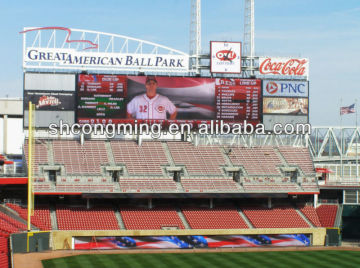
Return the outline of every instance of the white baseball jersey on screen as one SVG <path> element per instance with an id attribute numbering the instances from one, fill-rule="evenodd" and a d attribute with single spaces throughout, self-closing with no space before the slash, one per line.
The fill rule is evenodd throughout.
<path id="1" fill-rule="evenodd" d="M 142 94 L 133 98 L 127 105 L 127 113 L 132 114 L 136 114 L 136 119 L 167 119 L 167 112 L 172 115 L 176 110 L 175 105 L 166 97 L 158 94 L 150 100 L 146 94 Z"/>

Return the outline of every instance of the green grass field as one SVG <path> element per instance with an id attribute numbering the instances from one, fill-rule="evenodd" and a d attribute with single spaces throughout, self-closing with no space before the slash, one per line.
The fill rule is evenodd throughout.
<path id="1" fill-rule="evenodd" d="M 188 267 L 202 267 L 206 268 L 217 267 L 307 267 L 305 268 L 314 267 L 360 267 L 360 251 L 293 251 L 287 252 L 281 251 L 272 251 L 268 252 L 241 252 L 201 253 L 161 254 L 107 254 L 101 255 L 95 254 L 81 255 L 69 257 L 45 260 L 42 261 L 44 268 L 63 268 L 67 267 L 86 268 L 120 267 L 133 268 L 160 268 L 165 267 L 174 268 L 179 267 L 183 268 Z"/>

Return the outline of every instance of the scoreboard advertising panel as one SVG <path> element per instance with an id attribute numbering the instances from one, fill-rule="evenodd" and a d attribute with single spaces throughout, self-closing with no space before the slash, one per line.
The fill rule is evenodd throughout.
<path id="1" fill-rule="evenodd" d="M 308 81 L 274 80 L 263 80 L 262 89 L 263 87 L 263 114 L 277 114 L 300 115 L 308 115 L 309 105 L 308 99 L 309 95 L 309 88 Z"/>
<path id="2" fill-rule="evenodd" d="M 132 123 L 136 120 L 151 123 L 189 123 L 195 127 L 199 124 L 208 123 L 212 120 L 222 120 L 228 123 L 242 123 L 245 119 L 248 123 L 256 125 L 262 121 L 260 108 L 261 100 L 261 80 L 255 79 L 204 78 L 190 77 L 155 77 L 116 75 L 103 75 L 79 74 L 77 81 L 77 122 L 81 124 L 107 124 Z"/>

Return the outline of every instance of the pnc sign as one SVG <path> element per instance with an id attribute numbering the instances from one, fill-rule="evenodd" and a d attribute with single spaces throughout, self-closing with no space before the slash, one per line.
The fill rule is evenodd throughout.
<path id="1" fill-rule="evenodd" d="M 308 82 L 306 81 L 298 81 L 268 80 L 264 80 L 263 83 L 263 96 L 268 96 L 289 97 L 308 97 Z"/>

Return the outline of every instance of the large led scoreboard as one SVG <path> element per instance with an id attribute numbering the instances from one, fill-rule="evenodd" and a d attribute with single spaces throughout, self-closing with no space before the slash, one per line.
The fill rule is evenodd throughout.
<path id="1" fill-rule="evenodd" d="M 164 120 L 153 116 L 145 119 L 159 121 L 160 120 L 165 124 L 169 122 L 176 123 L 190 123 L 195 127 L 200 123 L 206 122 L 210 120 L 223 120 L 230 123 L 241 123 L 245 120 L 255 124 L 261 122 L 261 116 L 259 109 L 261 94 L 261 81 L 254 79 L 241 79 L 178 77 L 156 77 L 158 85 L 157 94 L 164 96 L 175 105 L 177 112 L 176 120 Z M 146 77 L 142 76 L 100 75 L 95 75 L 79 74 L 77 80 L 77 121 L 82 124 L 87 123 L 126 123 L 134 121 L 137 118 L 131 119 L 126 118 L 127 110 L 127 106 L 132 99 L 137 96 L 143 97 L 144 105 L 140 105 L 139 108 L 146 109 L 147 102 L 145 96 L 146 92 L 145 81 Z M 155 106 L 151 109 L 160 110 L 162 106 L 156 107 Z"/>
<path id="2" fill-rule="evenodd" d="M 263 122 L 269 131 L 275 123 L 308 123 L 309 83 L 304 80 L 287 80 L 224 78 L 187 77 L 156 76 L 157 84 L 157 94 L 164 97 L 176 107 L 177 114 L 175 120 L 169 120 L 170 115 L 160 119 L 155 116 L 141 119 L 134 117 L 128 118 L 127 107 L 134 98 L 146 98 L 146 76 L 113 75 L 99 74 L 77 74 L 33 73 L 27 72 L 24 76 L 24 126 L 27 127 L 27 112 L 28 102 L 32 101 L 37 107 L 36 127 L 46 128 L 52 123 L 59 125 L 60 120 L 69 124 L 105 124 L 134 123 L 136 119 L 138 123 L 161 123 L 164 127 L 170 123 L 189 123 L 195 128 L 202 124 L 208 124 L 212 121 L 223 122 L 230 124 L 246 122 L 255 125 Z M 158 112 L 165 111 L 164 107 L 166 103 L 151 107 Z M 152 108 L 145 103 L 140 108 L 145 110 Z"/>

